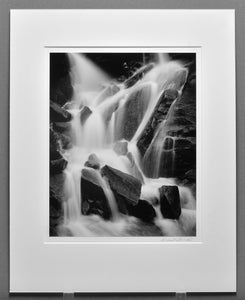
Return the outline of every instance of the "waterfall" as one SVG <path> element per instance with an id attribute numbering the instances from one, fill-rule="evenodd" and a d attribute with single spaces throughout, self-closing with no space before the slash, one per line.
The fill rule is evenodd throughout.
<path id="1" fill-rule="evenodd" d="M 159 172 L 160 168 L 165 168 L 166 166 L 165 162 L 167 161 L 169 167 L 170 164 L 172 173 L 174 168 L 174 139 L 167 135 L 168 121 L 172 117 L 174 109 L 177 99 L 172 102 L 172 103 L 169 109 L 168 113 L 166 117 L 157 128 L 155 135 L 143 159 L 145 167 L 147 170 L 147 174 L 151 177 L 155 178 L 159 177 Z M 165 149 L 164 146 L 166 143 L 167 139 L 173 141 L 171 147 L 167 146 Z"/>
<path id="2" fill-rule="evenodd" d="M 68 161 L 68 165 L 64 172 L 65 178 L 65 192 L 66 200 L 64 204 L 64 225 L 73 236 L 82 235 L 95 236 L 128 234 L 135 225 L 135 219 L 120 214 L 118 204 L 107 180 L 100 175 L 99 171 L 95 171 L 97 182 L 103 191 L 113 216 L 108 222 L 94 215 L 89 216 L 81 214 L 81 206 L 84 200 L 81 195 L 81 172 L 85 168 L 84 164 L 88 159 L 89 155 L 94 154 L 98 159 L 100 167 L 107 165 L 142 180 L 143 184 L 140 198 L 149 202 L 159 197 L 158 190 L 163 184 L 171 185 L 176 183 L 173 179 L 159 178 L 159 167 L 166 157 L 170 152 L 172 169 L 174 166 L 174 138 L 168 136 L 166 130 L 166 122 L 172 115 L 177 100 L 173 101 L 165 118 L 158 127 L 154 137 L 143 158 L 137 147 L 137 142 L 150 119 L 163 92 L 169 88 L 176 89 L 180 95 L 187 76 L 187 69 L 179 62 L 169 60 L 168 55 L 159 54 L 156 65 L 141 76 L 137 75 L 139 79 L 133 85 L 112 81 L 112 78 L 85 56 L 77 53 L 68 54 L 71 67 L 70 74 L 74 92 L 69 111 L 72 115 L 70 135 L 72 139 L 72 145 L 71 149 L 66 150 L 64 154 Z M 128 152 L 132 156 L 119 154 L 113 150 L 115 145 L 119 141 L 127 142 Z M 193 198 L 186 189 L 182 189 L 182 195 L 186 202 L 185 206 L 194 209 Z M 150 172 L 145 172 L 145 168 L 150 159 L 152 163 Z M 162 151 L 164 143 L 171 143 L 166 150 Z M 156 206 L 157 216 L 159 216 L 159 210 Z M 158 218 L 158 223 L 163 221 Z M 137 72 L 143 72 L 143 68 Z"/>

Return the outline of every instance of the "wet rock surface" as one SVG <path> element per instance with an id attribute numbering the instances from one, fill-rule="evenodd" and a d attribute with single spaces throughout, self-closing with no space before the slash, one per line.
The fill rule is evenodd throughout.
<path id="1" fill-rule="evenodd" d="M 71 119 L 71 114 L 67 111 L 54 102 L 50 101 L 50 121 L 53 122 L 69 122 Z"/>
<path id="2" fill-rule="evenodd" d="M 125 103 L 121 108 L 117 110 L 116 118 L 116 122 L 121 129 L 116 131 L 121 134 L 116 137 L 119 139 L 125 139 L 129 141 L 133 137 L 143 118 L 145 113 L 148 106 L 151 95 L 151 87 L 148 85 L 140 87 L 138 90 L 132 92 L 128 97 Z"/>
<path id="3" fill-rule="evenodd" d="M 113 147 L 113 150 L 119 155 L 127 155 L 128 151 L 128 142 L 126 141 L 118 141 L 118 143 L 117 141 Z"/>
<path id="4" fill-rule="evenodd" d="M 60 155 L 60 157 L 56 159 L 52 160 L 50 160 L 50 175 L 54 175 L 57 174 L 62 173 L 64 169 L 65 169 L 67 165 L 67 161 Z"/>
<path id="5" fill-rule="evenodd" d="M 160 123 L 165 120 L 168 113 L 170 107 L 173 102 L 178 96 L 178 91 L 176 90 L 166 90 L 162 95 L 159 100 L 155 108 L 153 113 L 148 122 L 146 126 L 137 143 L 138 149 L 143 157 L 145 153 L 151 143 L 153 139 L 157 129 Z"/>
<path id="6" fill-rule="evenodd" d="M 196 169 L 196 98 L 195 77 L 195 73 L 189 75 L 186 83 L 184 86 L 182 94 L 178 97 L 171 108 L 171 115 L 169 112 L 169 105 L 165 106 L 164 103 L 169 103 L 172 101 L 166 102 L 162 100 L 166 97 L 170 99 L 175 97 L 174 94 L 174 90 L 170 90 L 165 96 L 166 90 L 163 94 L 162 99 L 159 100 L 160 104 L 158 104 L 151 118 L 141 136 L 137 144 L 141 154 L 145 159 L 145 164 L 144 168 L 146 175 L 160 177 L 172 177 L 183 178 L 185 173 L 189 170 Z M 156 158 L 156 152 L 159 160 L 157 175 L 153 170 Z M 168 111 L 168 115 L 166 115 L 166 111 Z"/>
<path id="7" fill-rule="evenodd" d="M 99 159 L 96 154 L 92 154 L 90 155 L 89 155 L 88 159 L 85 163 L 84 166 L 95 169 L 99 169 L 100 167 L 100 163 Z"/>
<path id="8" fill-rule="evenodd" d="M 179 219 L 181 213 L 180 198 L 178 186 L 163 186 L 159 189 L 160 197 L 160 209 L 162 214 L 164 218 L 173 219 Z"/>
<path id="9" fill-rule="evenodd" d="M 89 107 L 85 106 L 81 109 L 80 114 L 80 120 L 82 125 L 85 123 L 88 118 L 92 113 L 91 109 Z"/>
<path id="10" fill-rule="evenodd" d="M 101 174 L 106 177 L 112 190 L 116 192 L 118 194 L 126 199 L 126 201 L 133 205 L 137 204 L 139 200 L 141 192 L 141 182 L 137 179 L 134 177 L 123 172 L 113 168 L 106 165 L 101 170 Z"/>

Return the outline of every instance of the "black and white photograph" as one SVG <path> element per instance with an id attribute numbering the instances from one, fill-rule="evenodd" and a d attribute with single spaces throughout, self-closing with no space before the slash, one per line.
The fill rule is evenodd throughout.
<path id="1" fill-rule="evenodd" d="M 64 52 L 49 52 L 49 94 L 50 100 L 49 137 L 49 237 L 195 237 L 197 232 L 196 161 L 196 78 L 197 56 L 195 52 L 154 53 L 150 52 L 102 52 L 98 48 L 98 52 Z"/>

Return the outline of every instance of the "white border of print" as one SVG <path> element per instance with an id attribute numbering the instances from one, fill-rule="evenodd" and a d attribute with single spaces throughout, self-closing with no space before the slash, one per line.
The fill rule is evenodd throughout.
<path id="1" fill-rule="evenodd" d="M 197 292 L 234 292 L 236 288 L 236 163 L 235 140 L 235 57 L 234 10 L 11 10 L 10 120 L 10 292 L 176 292 L 180 291 Z M 174 48 L 201 48 L 201 71 L 198 100 L 198 200 L 201 204 L 201 233 L 199 242 L 177 241 L 120 241 L 109 242 L 73 241 L 51 242 L 47 237 L 45 230 L 46 226 L 48 185 L 48 144 L 49 104 L 45 82 L 47 82 L 47 47 L 83 48 L 83 47 L 132 47 L 140 49 L 151 47 Z M 120 28 L 113 24 L 123 24 Z"/>
<path id="2" fill-rule="evenodd" d="M 104 53 L 124 53 L 173 53 L 196 53 L 196 63 L 197 85 L 196 83 L 197 99 L 198 99 L 196 113 L 197 114 L 197 170 L 199 170 L 199 175 L 197 172 L 197 182 L 199 182 L 201 166 L 200 167 L 201 160 L 199 160 L 201 147 L 201 142 L 198 138 L 201 127 L 200 126 L 201 122 L 198 122 L 201 118 L 201 114 L 198 103 L 201 103 L 201 95 L 199 85 L 200 80 L 201 82 L 201 49 L 197 47 L 193 48 L 175 47 L 176 48 L 166 47 L 150 47 L 146 48 L 132 47 L 131 48 L 125 47 L 110 47 L 106 48 L 100 47 L 87 47 L 81 48 L 75 47 L 71 48 L 63 47 L 56 48 L 47 46 L 46 66 L 47 68 L 45 74 L 49 74 L 50 67 L 49 62 L 49 57 L 50 53 Z M 122 243 L 143 243 L 160 242 L 158 243 L 167 242 L 201 242 L 201 210 L 200 212 L 201 203 L 197 199 L 196 210 L 196 236 L 185 236 L 181 237 L 175 236 L 169 237 L 165 236 L 151 237 L 49 237 L 49 201 L 43 201 L 43 204 L 46 204 L 45 211 L 45 242 L 50 243 L 93 243 L 115 243 L 113 242 Z M 47 87 L 45 100 L 49 101 L 49 76 L 46 76 L 46 85 Z M 47 162 L 47 173 L 46 178 L 49 179 L 49 158 Z M 197 186 L 196 193 L 196 198 L 199 199 L 199 190 Z M 45 124 L 47 128 L 47 137 L 49 134 L 49 123 Z M 49 155 L 49 145 L 46 146 L 47 155 Z M 48 187 L 46 199 L 49 199 L 49 189 Z M 48 109 L 46 113 L 49 114 L 49 106 Z"/>

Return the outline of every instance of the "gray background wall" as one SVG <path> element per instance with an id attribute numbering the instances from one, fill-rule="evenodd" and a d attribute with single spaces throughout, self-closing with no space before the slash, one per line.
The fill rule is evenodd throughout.
<path id="1" fill-rule="evenodd" d="M 41 300 L 48 299 L 62 299 L 61 295 L 8 295 L 9 266 L 8 225 L 9 217 L 8 190 L 9 186 L 8 179 L 8 154 L 9 150 L 8 146 L 9 98 L 9 9 L 80 9 L 91 8 L 104 9 L 108 8 L 119 9 L 134 9 L 138 8 L 147 9 L 236 9 L 236 63 L 237 79 L 236 83 L 237 87 L 237 197 L 237 249 L 238 253 L 237 266 L 237 294 L 196 294 L 188 295 L 188 299 L 194 300 L 199 299 L 203 300 L 220 299 L 228 300 L 245 299 L 245 235 L 244 233 L 245 225 L 245 134 L 243 128 L 245 128 L 245 100 L 243 99 L 245 92 L 245 0 L 0 0 L 0 300 L 10 299 L 19 300 L 30 299 L 28 300 L 37 299 Z M 128 299 L 174 299 L 174 295 L 169 294 L 157 295 L 144 294 L 138 295 L 78 295 L 75 299 Z M 222 278 L 217 278 L 217 280 L 222 280 Z"/>

